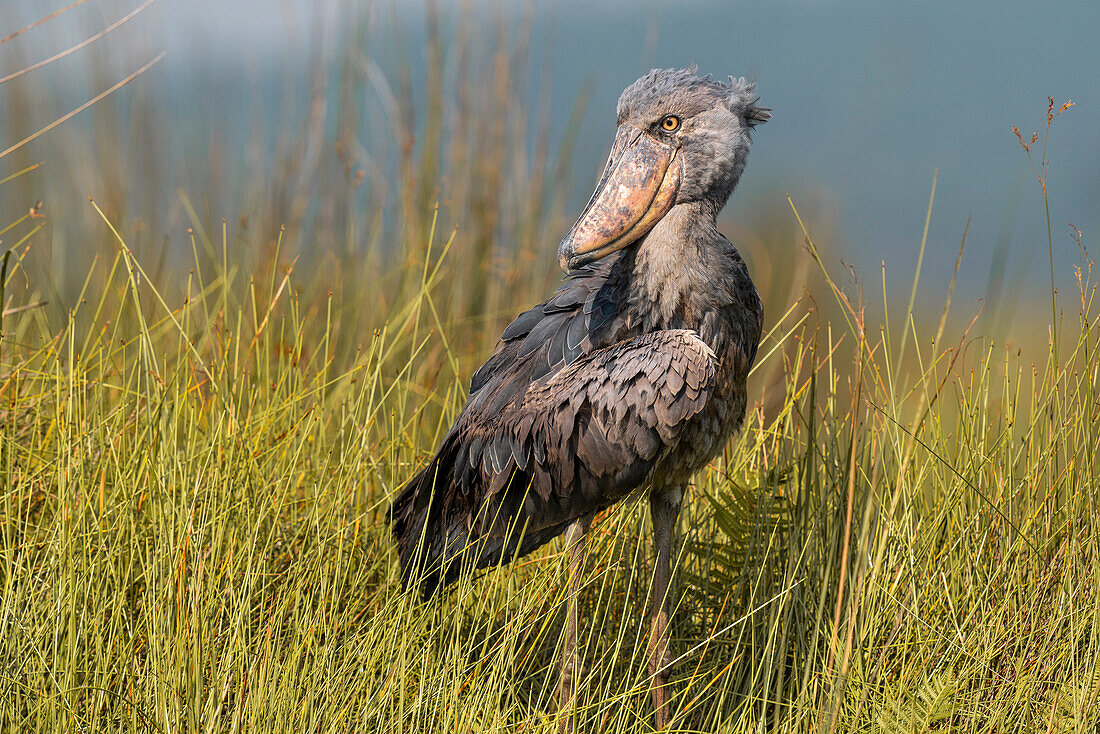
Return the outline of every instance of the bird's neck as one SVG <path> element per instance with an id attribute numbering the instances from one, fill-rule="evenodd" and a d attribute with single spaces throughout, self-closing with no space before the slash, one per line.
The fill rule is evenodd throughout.
<path id="1" fill-rule="evenodd" d="M 679 204 L 673 207 L 633 249 L 631 302 L 630 309 L 642 329 L 695 328 L 708 306 L 706 293 L 700 288 L 722 274 L 714 271 L 716 263 L 710 250 L 715 242 L 723 240 L 717 229 L 716 220 L 719 206 L 710 199 Z"/>

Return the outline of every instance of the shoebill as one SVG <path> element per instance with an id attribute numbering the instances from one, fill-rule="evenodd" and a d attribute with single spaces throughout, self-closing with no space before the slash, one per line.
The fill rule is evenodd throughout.
<path id="1" fill-rule="evenodd" d="M 746 411 L 746 378 L 756 354 L 762 323 L 761 302 L 739 251 L 718 231 L 716 220 L 744 170 L 753 128 L 771 117 L 758 103 L 754 84 L 735 78 L 724 84 L 689 69 L 661 69 L 645 74 L 622 93 L 617 106 L 617 131 L 605 169 L 588 204 L 557 250 L 565 280 L 553 296 L 521 314 L 505 329 L 494 352 L 473 376 L 468 402 L 431 459 L 402 489 L 390 512 L 405 586 L 417 586 L 426 599 L 465 570 L 487 567 L 525 555 L 565 532 L 570 562 L 565 637 L 559 692 L 561 708 L 570 709 L 578 667 L 576 602 L 585 536 L 594 515 L 642 489 L 649 500 L 654 537 L 649 662 L 655 725 L 665 727 L 671 719 L 667 682 L 671 663 L 668 636 L 670 561 L 674 530 L 688 479 L 714 457 L 738 428 Z"/>

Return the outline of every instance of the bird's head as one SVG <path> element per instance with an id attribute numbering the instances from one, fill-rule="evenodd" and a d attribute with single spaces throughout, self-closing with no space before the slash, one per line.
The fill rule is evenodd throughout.
<path id="1" fill-rule="evenodd" d="M 640 239 L 677 204 L 703 200 L 713 202 L 715 212 L 724 205 L 742 173 L 751 142 L 750 129 L 770 118 L 769 109 L 759 106 L 754 83 L 731 78 L 728 84 L 697 75 L 694 68 L 675 70 L 655 69 L 629 86 L 619 98 L 617 114 L 618 130 L 607 165 L 586 208 L 559 246 L 559 264 L 566 271 L 599 259 Z"/>

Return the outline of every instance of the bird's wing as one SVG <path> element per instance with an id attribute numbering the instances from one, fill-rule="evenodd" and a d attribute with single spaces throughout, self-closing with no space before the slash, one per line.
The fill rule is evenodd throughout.
<path id="1" fill-rule="evenodd" d="M 530 381 L 525 391 L 501 409 L 490 400 L 470 401 L 441 445 L 433 460 L 407 484 L 391 510 L 406 584 L 419 576 L 422 592 L 429 596 L 440 582 L 450 582 L 463 566 L 480 568 L 526 554 L 560 534 L 574 520 L 607 508 L 643 484 L 658 461 L 677 444 L 687 423 L 702 410 L 713 393 L 718 373 L 717 357 L 692 329 L 649 332 L 584 354 L 545 380 Z"/>
<path id="2" fill-rule="evenodd" d="M 677 443 L 684 427 L 707 403 L 717 378 L 717 359 L 712 349 L 692 330 L 669 330 L 646 333 L 585 354 L 546 380 L 532 385 L 523 396 L 496 416 L 478 416 L 471 424 L 456 479 L 470 489 L 478 488 L 482 531 L 496 533 L 485 524 L 495 518 L 522 518 L 529 532 L 556 527 L 610 506 L 643 483 L 658 460 Z"/>
<path id="3" fill-rule="evenodd" d="M 548 382 L 565 367 L 616 338 L 619 304 L 623 291 L 622 274 L 612 274 L 621 257 L 618 253 L 571 272 L 552 298 L 519 315 L 504 332 L 494 352 L 472 378 L 469 400 L 430 462 L 405 484 L 391 507 L 391 525 L 398 544 L 406 583 L 421 570 L 436 569 L 425 574 L 422 588 L 427 592 L 439 582 L 438 564 L 459 555 L 471 541 L 470 532 L 498 475 L 481 469 L 497 465 L 512 442 L 499 430 L 501 414 L 521 404 L 534 385 Z M 518 475 L 504 478 L 504 483 L 525 481 Z M 546 541 L 557 533 L 548 530 Z M 526 467 L 530 464 L 525 457 L 521 463 Z M 493 554 L 478 555 L 483 560 Z"/>
<path id="4" fill-rule="evenodd" d="M 570 272 L 554 296 L 519 315 L 504 331 L 494 352 L 472 377 L 470 391 L 471 399 L 490 384 L 499 389 L 502 382 L 514 382 L 518 376 L 525 381 L 519 387 L 525 388 L 527 382 L 537 380 L 572 362 L 581 355 L 601 345 L 601 337 L 619 312 L 619 290 L 616 279 L 609 280 L 609 275 L 620 258 L 617 254 Z M 527 369 L 520 368 L 526 363 L 530 363 Z"/>

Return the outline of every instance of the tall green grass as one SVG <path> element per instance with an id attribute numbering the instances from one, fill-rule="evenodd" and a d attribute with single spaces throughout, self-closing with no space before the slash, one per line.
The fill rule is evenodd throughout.
<path id="1" fill-rule="evenodd" d="M 0 720 L 11 731 L 210 730 L 554 731 L 554 693 L 566 564 L 558 545 L 458 586 L 426 604 L 401 591 L 384 517 L 394 492 L 432 448 L 463 402 L 448 340 L 456 326 L 441 319 L 434 292 L 450 260 L 418 269 L 420 284 L 367 339 L 347 345 L 351 312 L 333 298 L 307 309 L 290 276 L 246 277 L 224 246 L 224 262 L 194 266 L 178 299 L 167 299 L 120 238 L 115 257 L 92 274 L 103 286 L 53 332 L 34 309 L 5 315 L 0 367 L 0 591 Z M 858 294 L 835 288 L 846 318 L 824 323 L 796 303 L 772 325 L 756 371 L 775 370 L 783 399 L 774 417 L 757 410 L 723 456 L 698 477 L 682 519 L 673 634 L 678 730 L 903 731 L 1093 731 L 1097 725 L 1097 587 L 1095 507 L 1097 328 L 1087 265 L 1078 319 L 1063 324 L 1069 348 L 1034 366 L 986 339 L 968 335 L 955 344 L 884 317 L 874 329 Z M 644 510 L 630 502 L 597 519 L 582 592 L 581 730 L 645 731 L 649 714 L 644 658 L 650 551 Z M 415 368 L 429 349 L 443 355 L 434 392 L 424 394 Z M 899 362 L 904 332 L 911 361 Z"/>
<path id="2" fill-rule="evenodd" d="M 522 47 L 481 46 L 469 32 L 457 60 L 493 83 L 455 90 L 441 73 L 429 80 L 422 106 L 401 82 L 394 130 L 423 129 L 430 143 L 403 148 L 392 199 L 372 210 L 356 192 L 372 179 L 348 123 L 308 177 L 280 167 L 252 199 L 251 218 L 224 221 L 192 191 L 179 197 L 191 232 L 169 255 L 153 244 L 117 189 L 85 205 L 86 224 L 50 231 L 52 209 L 20 206 L 43 169 L 0 158 L 0 258 L 0 729 L 7 731 L 238 731 L 553 732 L 560 724 L 555 700 L 567 561 L 560 543 L 456 586 L 426 604 L 401 590 L 385 516 L 396 490 L 427 458 L 463 403 L 468 376 L 511 313 L 552 289 L 554 232 L 564 231 L 560 203 L 569 155 L 526 147 L 533 123 L 509 102 L 524 92 Z M 838 278 L 814 236 L 815 220 L 792 212 L 741 239 L 764 296 L 770 323 L 749 388 L 756 401 L 739 436 L 696 480 L 679 523 L 672 631 L 675 731 L 1091 732 L 1100 727 L 1096 489 L 1099 326 L 1091 262 L 1083 252 L 1076 298 L 1052 299 L 1057 328 L 1026 352 L 973 330 L 972 313 L 918 314 L 856 280 Z M 596 519 L 580 599 L 582 673 L 577 713 L 580 731 L 647 732 L 650 718 L 645 652 L 651 548 L 644 503 L 627 502 Z M 60 230 L 79 234 L 87 265 L 71 288 L 50 276 Z M 488 108 L 501 128 L 453 128 L 449 111 Z M 278 160 L 293 161 L 323 127 L 287 139 Z M 331 196 L 312 210 L 308 193 L 321 185 Z M 429 42 L 438 62 L 446 46 L 438 33 Z M 394 223 L 371 220 L 371 211 L 393 212 Z M 541 189 L 517 191 L 520 179 L 538 181 Z"/>

